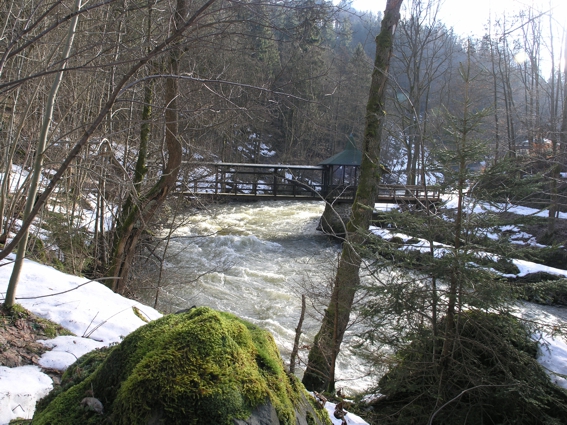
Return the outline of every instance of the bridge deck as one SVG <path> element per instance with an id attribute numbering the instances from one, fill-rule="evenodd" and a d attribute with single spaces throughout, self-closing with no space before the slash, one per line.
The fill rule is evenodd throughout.
<path id="1" fill-rule="evenodd" d="M 204 163 L 186 163 L 185 178 L 179 193 L 188 196 L 204 196 L 220 198 L 271 200 L 325 200 L 333 202 L 353 202 L 356 191 L 356 186 L 346 184 L 336 185 L 320 183 L 326 181 L 324 175 L 325 167 L 313 166 L 268 164 Z M 389 185 L 383 184 L 378 187 L 376 203 L 435 203 L 440 201 L 440 193 L 438 188 L 419 186 Z"/>

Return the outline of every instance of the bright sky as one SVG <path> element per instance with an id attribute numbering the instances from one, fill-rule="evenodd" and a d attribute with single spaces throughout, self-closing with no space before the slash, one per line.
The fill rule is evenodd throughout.
<path id="1" fill-rule="evenodd" d="M 500 17 L 506 12 L 510 14 L 520 10 L 525 10 L 532 5 L 538 10 L 544 11 L 554 8 L 553 17 L 560 23 L 567 23 L 567 0 L 444 0 L 440 9 L 440 20 L 449 26 L 453 26 L 457 33 L 464 35 L 473 34 L 482 34 L 484 26 L 488 21 L 491 13 L 493 19 Z M 352 4 L 355 9 L 362 11 L 383 12 L 386 4 L 386 0 L 353 0 Z M 404 2 L 403 7 L 408 2 Z"/>

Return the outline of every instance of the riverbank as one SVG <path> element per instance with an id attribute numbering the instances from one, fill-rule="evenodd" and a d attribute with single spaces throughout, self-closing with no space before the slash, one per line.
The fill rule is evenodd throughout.
<path id="1" fill-rule="evenodd" d="M 210 271 L 194 283 L 163 288 L 173 292 L 175 304 L 169 305 L 170 310 L 198 305 L 207 305 L 236 314 L 272 332 L 284 357 L 293 337 L 299 311 L 300 291 L 312 290 L 322 294 L 333 272 L 333 261 L 339 253 L 338 247 L 315 229 L 323 207 L 320 203 L 298 204 L 288 202 L 282 204 L 224 205 L 219 209 L 192 216 L 186 226 L 179 228 L 172 241 L 172 257 L 168 258 L 167 271 L 188 272 L 188 265 L 201 267 L 190 271 L 198 275 Z M 18 302 L 29 310 L 71 329 L 77 337 L 58 336 L 52 344 L 53 349 L 40 355 L 29 364 L 14 368 L 1 368 L 2 379 L 0 412 L 11 417 L 30 415 L 29 399 L 48 390 L 52 379 L 40 370 L 43 366 L 53 371 L 61 366 L 66 367 L 82 354 L 103 345 L 117 342 L 134 329 L 145 323 L 140 317 L 159 318 L 159 312 L 135 301 L 118 296 L 101 284 L 61 273 L 49 267 L 26 260 L 22 281 L 18 290 Z M 550 369 L 567 376 L 567 348 L 560 339 L 545 338 L 539 361 Z M 363 374 L 350 348 L 346 345 L 340 364 L 341 388 L 365 388 L 369 381 L 362 379 Z M 554 309 L 539 310 L 521 314 L 530 320 L 539 320 L 542 316 L 563 326 L 564 320 Z M 226 270 L 210 270 L 212 254 L 228 260 L 233 266 Z M 25 319 L 17 323 L 25 334 L 37 326 L 35 321 Z M 6 285 L 12 265 L 0 266 L 0 282 Z M 307 328 L 301 344 L 309 344 L 315 329 Z M 189 280 L 188 274 L 179 275 L 180 282 Z M 312 328 L 316 328 L 317 318 L 311 317 Z M 561 384 L 560 376 L 555 374 L 556 383 Z M 14 320 L 13 329 L 18 329 Z"/>
<path id="2" fill-rule="evenodd" d="M 32 419 L 36 401 L 46 395 L 58 381 L 62 372 L 84 354 L 102 347 L 119 343 L 127 335 L 139 327 L 162 316 L 159 312 L 150 307 L 114 293 L 101 283 L 62 273 L 50 267 L 26 259 L 18 291 L 18 302 L 33 315 L 21 310 L 9 316 L 4 312 L 0 316 L 3 324 L 0 328 L 0 338 L 3 342 L 2 350 L 7 349 L 6 344 L 17 345 L 19 359 L 12 355 L 13 367 L 0 366 L 0 425 L 4 425 L 17 418 Z M 0 263 L 0 284 L 6 284 L 12 269 L 11 259 Z M 364 425 L 365 421 L 353 414 L 347 414 L 347 424 Z M 328 402 L 326 406 L 331 416 L 336 405 Z M 342 422 L 332 417 L 335 425 Z"/>

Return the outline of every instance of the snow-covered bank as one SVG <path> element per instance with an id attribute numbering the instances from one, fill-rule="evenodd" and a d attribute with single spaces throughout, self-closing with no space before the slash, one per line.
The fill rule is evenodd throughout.
<path id="1" fill-rule="evenodd" d="M 429 242 L 423 239 L 414 237 L 401 233 L 378 227 L 371 226 L 370 231 L 375 235 L 383 239 L 397 238 L 407 244 L 399 249 L 409 251 L 418 251 L 422 253 L 428 253 L 430 250 Z M 519 273 L 515 274 L 500 274 L 504 277 L 522 277 L 529 274 L 541 272 L 562 277 L 567 277 L 567 270 L 555 268 L 524 260 L 516 259 L 510 259 L 511 263 L 518 267 Z M 439 258 L 449 253 L 451 248 L 449 245 L 433 242 L 434 255 Z M 493 254 L 486 252 L 479 252 L 475 255 L 479 257 L 487 257 L 497 261 L 499 257 Z"/>
<path id="2" fill-rule="evenodd" d="M 25 308 L 39 316 L 50 320 L 61 325 L 78 336 L 61 336 L 43 343 L 54 350 L 45 353 L 40 360 L 41 367 L 63 370 L 84 354 L 96 348 L 121 341 L 122 338 L 146 323 L 138 315 L 145 317 L 147 321 L 159 318 L 161 314 L 152 308 L 114 293 L 101 283 L 62 273 L 50 267 L 26 260 L 23 269 L 17 293 L 17 302 Z M 36 401 L 46 395 L 52 388 L 52 380 L 36 366 L 26 366 L 11 368 L 0 366 L 0 424 L 5 424 L 18 417 L 29 419 L 33 416 Z M 0 264 L 0 286 L 6 290 L 12 269 L 11 257 Z"/>
<path id="3" fill-rule="evenodd" d="M 97 347 L 115 342 L 145 323 L 135 314 L 134 306 L 141 316 L 154 320 L 161 316 L 158 312 L 144 305 L 117 295 L 101 284 L 61 273 L 49 267 L 26 260 L 17 296 L 19 303 L 32 312 L 61 324 L 75 333 L 77 337 L 58 337 L 45 343 L 54 349 L 44 354 L 40 361 L 41 366 L 49 368 L 64 369 L 78 357 Z M 0 366 L 0 425 L 16 417 L 32 418 L 35 401 L 45 395 L 51 388 L 51 379 L 35 365 L 11 369 Z M 297 239 L 288 237 L 292 232 L 282 232 L 273 238 L 267 238 L 264 244 L 259 243 L 254 228 L 243 230 L 239 227 L 236 232 L 243 232 L 244 237 L 229 235 L 221 239 L 223 253 L 241 244 L 250 244 L 251 240 L 258 245 L 253 251 L 246 251 L 244 255 L 262 262 L 260 270 L 271 279 L 278 273 L 284 275 L 288 272 L 266 270 L 267 260 L 258 253 L 271 250 L 278 253 L 282 263 L 291 264 L 297 269 L 298 260 L 290 261 L 288 254 L 282 255 L 280 249 L 287 241 L 294 251 L 299 251 Z M 547 338 L 550 345 L 541 349 L 540 363 L 551 370 L 567 375 L 567 347 L 562 340 Z M 245 215 L 242 211 L 229 215 L 228 225 L 241 225 L 245 217 L 257 219 L 266 215 L 265 209 L 248 209 Z M 259 272 L 244 269 L 241 289 L 255 286 L 266 286 L 259 278 Z M 5 291 L 12 268 L 11 265 L 0 266 L 0 284 Z M 298 220 L 298 215 L 277 213 L 282 227 L 291 227 L 290 223 Z M 543 269 L 538 264 L 517 264 L 523 274 Z M 348 424 L 365 424 L 349 413 L 346 417 Z M 208 257 L 200 249 L 194 253 L 189 251 L 193 258 Z M 253 221 L 255 227 L 275 227 L 263 221 Z M 221 310 L 226 304 L 226 300 L 214 294 Z M 554 375 L 555 382 L 567 388 L 567 381 Z M 231 292 L 225 284 L 222 289 L 226 292 L 226 297 L 234 297 L 237 291 Z M 274 322 L 274 313 L 262 310 L 264 315 Z M 440 254 L 449 247 L 440 243 L 437 247 Z M 275 299 L 262 295 L 264 302 L 273 304 Z M 429 249 L 428 244 L 417 243 L 412 246 Z M 194 302 L 199 305 L 208 305 L 207 301 Z M 228 245 L 227 238 L 235 241 L 233 245 Z M 221 245 L 212 245 L 213 253 Z M 238 298 L 243 305 L 248 299 L 244 298 Z M 305 214 L 305 207 L 301 206 L 301 214 Z M 337 425 L 342 421 L 332 418 Z M 293 232 L 305 231 L 301 227 Z M 284 312 L 281 317 L 291 314 Z"/>
<path id="4" fill-rule="evenodd" d="M 540 343 L 540 351 L 538 359 L 539 363 L 545 368 L 553 382 L 567 390 L 567 345 L 562 338 L 538 333 L 532 337 Z M 370 229 L 373 234 L 384 239 L 398 238 L 406 244 L 399 249 L 407 251 L 419 251 L 427 254 L 431 249 L 429 243 L 423 239 L 411 237 L 405 234 L 378 227 L 371 227 Z M 534 273 L 545 273 L 565 278 L 567 277 L 567 270 L 555 268 L 524 260 L 514 259 L 509 259 L 520 271 L 516 274 L 504 274 L 494 271 L 505 277 L 509 277 L 513 278 L 522 277 Z M 434 256 L 439 257 L 447 254 L 452 247 L 448 245 L 434 242 L 433 245 Z M 525 215 L 536 214 L 533 209 L 522 207 L 514 207 L 516 213 Z M 485 252 L 480 252 L 476 255 L 491 257 L 496 261 L 499 257 Z M 541 323 L 557 326 L 557 323 L 550 323 L 543 317 Z M 521 306 L 518 310 L 518 316 L 524 317 Z"/>
<path id="5" fill-rule="evenodd" d="M 544 218 L 548 217 L 549 213 L 548 209 L 539 209 L 511 204 L 492 204 L 483 201 L 479 201 L 465 196 L 465 204 L 464 206 L 467 213 L 482 213 L 490 211 L 498 213 L 503 212 L 513 213 L 519 215 L 543 217 Z M 451 194 L 449 195 L 443 195 L 442 198 L 445 203 L 445 208 L 450 209 L 456 209 L 458 200 L 457 194 Z M 567 219 L 567 213 L 563 212 L 559 212 L 557 216 L 560 219 Z"/>
<path id="6" fill-rule="evenodd" d="M 103 284 L 60 272 L 51 267 L 26 260 L 17 293 L 17 302 L 35 314 L 59 324 L 71 331 L 78 336 L 60 336 L 43 343 L 53 349 L 43 354 L 39 362 L 42 367 L 51 369 L 64 370 L 79 357 L 92 350 L 113 343 L 119 342 L 127 335 L 145 323 L 140 316 L 148 320 L 155 320 L 163 315 L 152 308 L 114 293 Z M 36 366 L 26 366 L 11 368 L 0 366 L 0 425 L 8 424 L 10 420 L 17 418 L 29 419 L 33 417 L 36 402 L 49 393 L 52 388 L 52 379 Z M 12 269 L 12 257 L 0 264 L 0 285 L 6 289 Z M 357 416 L 349 413 L 345 417 L 348 425 L 363 425 L 367 423 Z M 335 405 L 327 402 L 327 408 L 335 425 L 343 423 L 332 416 Z"/>

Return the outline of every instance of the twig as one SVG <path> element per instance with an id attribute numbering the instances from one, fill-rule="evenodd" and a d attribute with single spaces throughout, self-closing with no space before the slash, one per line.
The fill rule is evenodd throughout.
<path id="1" fill-rule="evenodd" d="M 27 300 L 32 299 L 46 298 L 47 297 L 55 296 L 71 292 L 89 283 L 96 282 L 100 280 L 107 280 L 111 279 L 113 280 L 118 279 L 120 278 L 110 277 L 106 277 L 108 278 L 103 278 L 93 279 L 86 282 L 77 286 L 77 287 L 64 291 L 58 293 L 43 295 L 31 297 L 17 297 L 16 300 L 20 300 L 25 299 Z M 4 300 L 4 298 L 1 299 Z"/>
<path id="2" fill-rule="evenodd" d="M 127 310 L 132 307 L 128 307 L 114 314 L 107 319 L 103 321 L 96 326 L 88 333 L 85 330 L 85 333 L 83 335 L 84 338 L 88 338 L 97 330 L 103 325 L 109 321 L 109 320 Z"/>
<path id="3" fill-rule="evenodd" d="M 1 267 L 11 264 L 15 262 L 15 260 L 10 260 L 12 261 L 7 261 L 0 264 L 0 268 Z"/>
<path id="4" fill-rule="evenodd" d="M 84 336 L 85 335 L 92 324 L 94 320 L 95 320 L 99 313 L 98 311 L 90 322 L 83 334 L 83 338 Z"/>
<path id="5" fill-rule="evenodd" d="M 446 406 L 452 402 L 459 398 L 468 391 L 482 387 L 500 387 L 513 386 L 517 384 L 499 385 L 489 385 L 483 384 L 485 385 L 478 385 L 464 390 L 459 394 L 452 399 L 448 401 L 444 404 L 432 414 L 428 422 L 428 425 L 432 425 L 433 420 L 437 413 L 438 413 Z"/>

